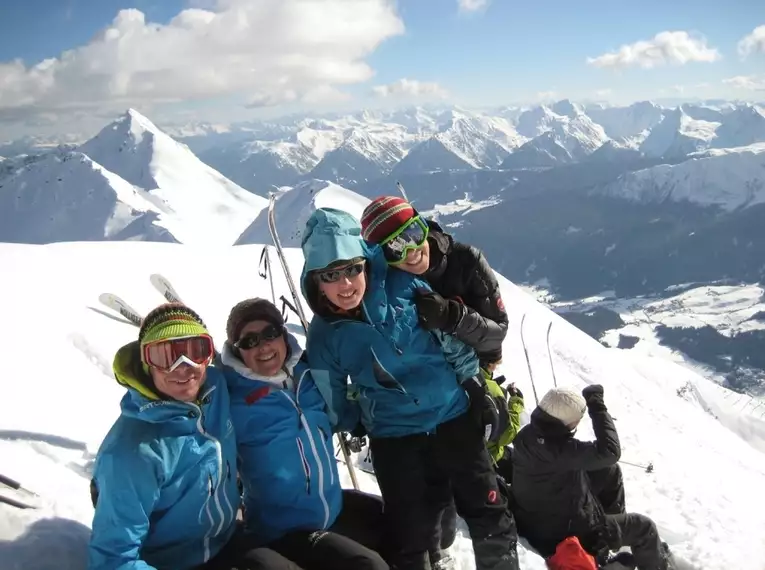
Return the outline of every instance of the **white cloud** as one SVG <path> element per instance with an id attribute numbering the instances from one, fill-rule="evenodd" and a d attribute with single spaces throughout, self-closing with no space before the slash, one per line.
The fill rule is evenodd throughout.
<path id="1" fill-rule="evenodd" d="M 380 97 L 427 97 L 444 98 L 448 96 L 448 92 L 436 82 L 424 82 L 403 78 L 389 84 L 376 86 L 372 88 L 373 93 Z"/>
<path id="2" fill-rule="evenodd" d="M 539 102 L 553 102 L 559 98 L 558 93 L 555 91 L 549 90 L 551 91 L 545 91 L 536 93 L 535 100 Z"/>
<path id="3" fill-rule="evenodd" d="M 657 34 L 652 40 L 643 40 L 630 44 L 621 46 L 617 51 L 604 54 L 594 58 L 587 58 L 587 63 L 596 67 L 609 68 L 624 68 L 634 66 L 645 68 L 651 68 L 669 64 L 682 65 L 691 62 L 714 62 L 722 58 L 718 50 L 707 46 L 706 39 L 699 37 L 692 37 L 687 31 L 665 31 Z"/>
<path id="4" fill-rule="evenodd" d="M 462 12 L 472 12 L 480 10 L 488 6 L 490 0 L 458 0 L 459 10 Z"/>
<path id="5" fill-rule="evenodd" d="M 197 0 L 196 5 L 212 5 L 213 9 L 191 8 L 182 11 L 166 24 L 147 22 L 144 13 L 135 9 L 120 10 L 112 22 L 87 44 L 64 52 L 59 56 L 28 67 L 19 60 L 0 63 L 0 110 L 45 112 L 69 109 L 118 109 L 133 106 L 240 95 L 245 98 L 249 95 L 251 106 L 276 105 L 283 102 L 320 100 L 338 96 L 337 87 L 367 81 L 374 75 L 365 59 L 386 39 L 404 33 L 404 24 L 395 11 L 395 0 L 209 0 L 203 3 Z"/>
<path id="6" fill-rule="evenodd" d="M 729 85 L 735 89 L 758 91 L 765 91 L 765 76 L 750 75 L 748 76 L 737 76 L 723 80 L 724 84 Z"/>
<path id="7" fill-rule="evenodd" d="M 603 98 L 611 96 L 613 94 L 613 90 L 610 88 L 604 88 L 606 89 L 601 89 L 594 92 L 597 97 Z"/>
<path id="8" fill-rule="evenodd" d="M 753 31 L 738 42 L 738 53 L 744 58 L 753 53 L 760 52 L 765 52 L 765 25 L 760 25 L 753 30 Z"/>

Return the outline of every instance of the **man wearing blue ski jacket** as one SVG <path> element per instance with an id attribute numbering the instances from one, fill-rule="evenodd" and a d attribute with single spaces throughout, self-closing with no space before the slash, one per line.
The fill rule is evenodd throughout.
<path id="1" fill-rule="evenodd" d="M 122 347 L 115 356 L 114 371 L 117 381 L 128 389 L 121 403 L 121 414 L 106 436 L 97 454 L 91 488 L 95 510 L 89 547 L 88 570 L 301 570 L 273 550 L 240 548 L 235 515 L 240 504 L 236 476 L 236 441 L 229 408 L 229 397 L 222 373 L 209 365 L 214 354 L 213 341 L 202 320 L 195 312 L 181 304 L 166 304 L 150 312 L 143 321 L 138 340 Z"/>
<path id="2" fill-rule="evenodd" d="M 342 490 L 333 450 L 332 431 L 324 400 L 316 387 L 296 338 L 288 331 L 277 307 L 265 299 L 255 298 L 242 301 L 232 308 L 227 323 L 227 338 L 222 351 L 221 360 L 231 396 L 231 411 L 238 443 L 239 469 L 244 491 L 244 517 L 248 539 L 252 545 L 269 547 L 308 570 L 387 570 L 388 566 L 378 554 L 351 538 L 370 539 L 375 547 L 379 545 L 380 525 L 382 505 L 378 497 Z"/>
<path id="3" fill-rule="evenodd" d="M 508 515 L 506 498 L 501 492 L 483 439 L 485 431 L 483 408 L 486 390 L 474 351 L 457 339 L 438 330 L 428 331 L 419 324 L 415 300 L 417 289 L 430 289 L 426 282 L 406 272 L 390 271 L 380 246 L 368 246 L 361 237 L 360 223 L 347 212 L 323 207 L 311 214 L 301 239 L 305 262 L 301 277 L 302 292 L 314 312 L 307 339 L 308 359 L 314 379 L 328 404 L 334 431 L 353 431 L 360 422 L 369 436 L 374 466 L 385 505 L 386 524 L 392 551 L 389 561 L 396 570 L 427 570 L 431 568 L 428 553 L 438 505 L 431 497 L 441 495 L 442 485 L 452 483 L 459 514 L 465 519 L 471 533 L 477 570 L 518 569 L 514 520 Z"/>

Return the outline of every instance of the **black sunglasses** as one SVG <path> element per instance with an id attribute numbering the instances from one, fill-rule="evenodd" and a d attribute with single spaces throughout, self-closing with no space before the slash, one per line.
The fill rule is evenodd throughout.
<path id="1" fill-rule="evenodd" d="M 283 334 L 283 328 L 273 325 L 269 325 L 259 332 L 251 332 L 244 335 L 234 343 L 234 347 L 239 349 L 248 350 L 256 347 L 263 342 L 271 341 L 276 339 Z"/>
<path id="2" fill-rule="evenodd" d="M 363 272 L 365 266 L 365 262 L 361 262 L 340 269 L 323 271 L 318 273 L 319 280 L 324 283 L 333 283 L 338 281 L 343 277 L 350 279 L 353 279 Z"/>

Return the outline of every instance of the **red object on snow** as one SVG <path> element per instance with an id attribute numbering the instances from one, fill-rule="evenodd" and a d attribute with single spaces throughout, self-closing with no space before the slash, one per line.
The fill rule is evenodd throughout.
<path id="1" fill-rule="evenodd" d="M 546 560 L 547 566 L 550 570 L 599 570 L 594 557 L 586 552 L 583 548 L 577 537 L 572 537 L 567 538 L 557 545 L 555 554 Z"/>

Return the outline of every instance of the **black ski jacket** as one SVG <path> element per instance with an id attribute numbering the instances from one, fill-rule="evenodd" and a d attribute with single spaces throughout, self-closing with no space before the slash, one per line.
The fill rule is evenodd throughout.
<path id="1" fill-rule="evenodd" d="M 453 333 L 460 340 L 474 349 L 478 355 L 482 366 L 500 360 L 502 356 L 502 343 L 507 333 L 508 319 L 495 275 L 481 251 L 474 247 L 457 242 L 434 221 L 429 221 L 430 268 L 423 276 L 435 291 L 445 298 L 462 300 L 464 311 Z"/>
<path id="2" fill-rule="evenodd" d="M 512 492 L 513 509 L 519 532 L 544 558 L 553 555 L 557 544 L 569 536 L 577 536 L 585 549 L 596 557 L 603 547 L 606 536 L 604 513 L 600 504 L 591 491 L 587 472 L 608 467 L 618 462 L 621 453 L 620 442 L 612 419 L 601 396 L 590 399 L 588 409 L 596 438 L 596 442 L 585 442 L 575 439 L 572 432 L 558 420 L 537 407 L 532 414 L 530 424 L 523 427 L 514 440 Z"/>

